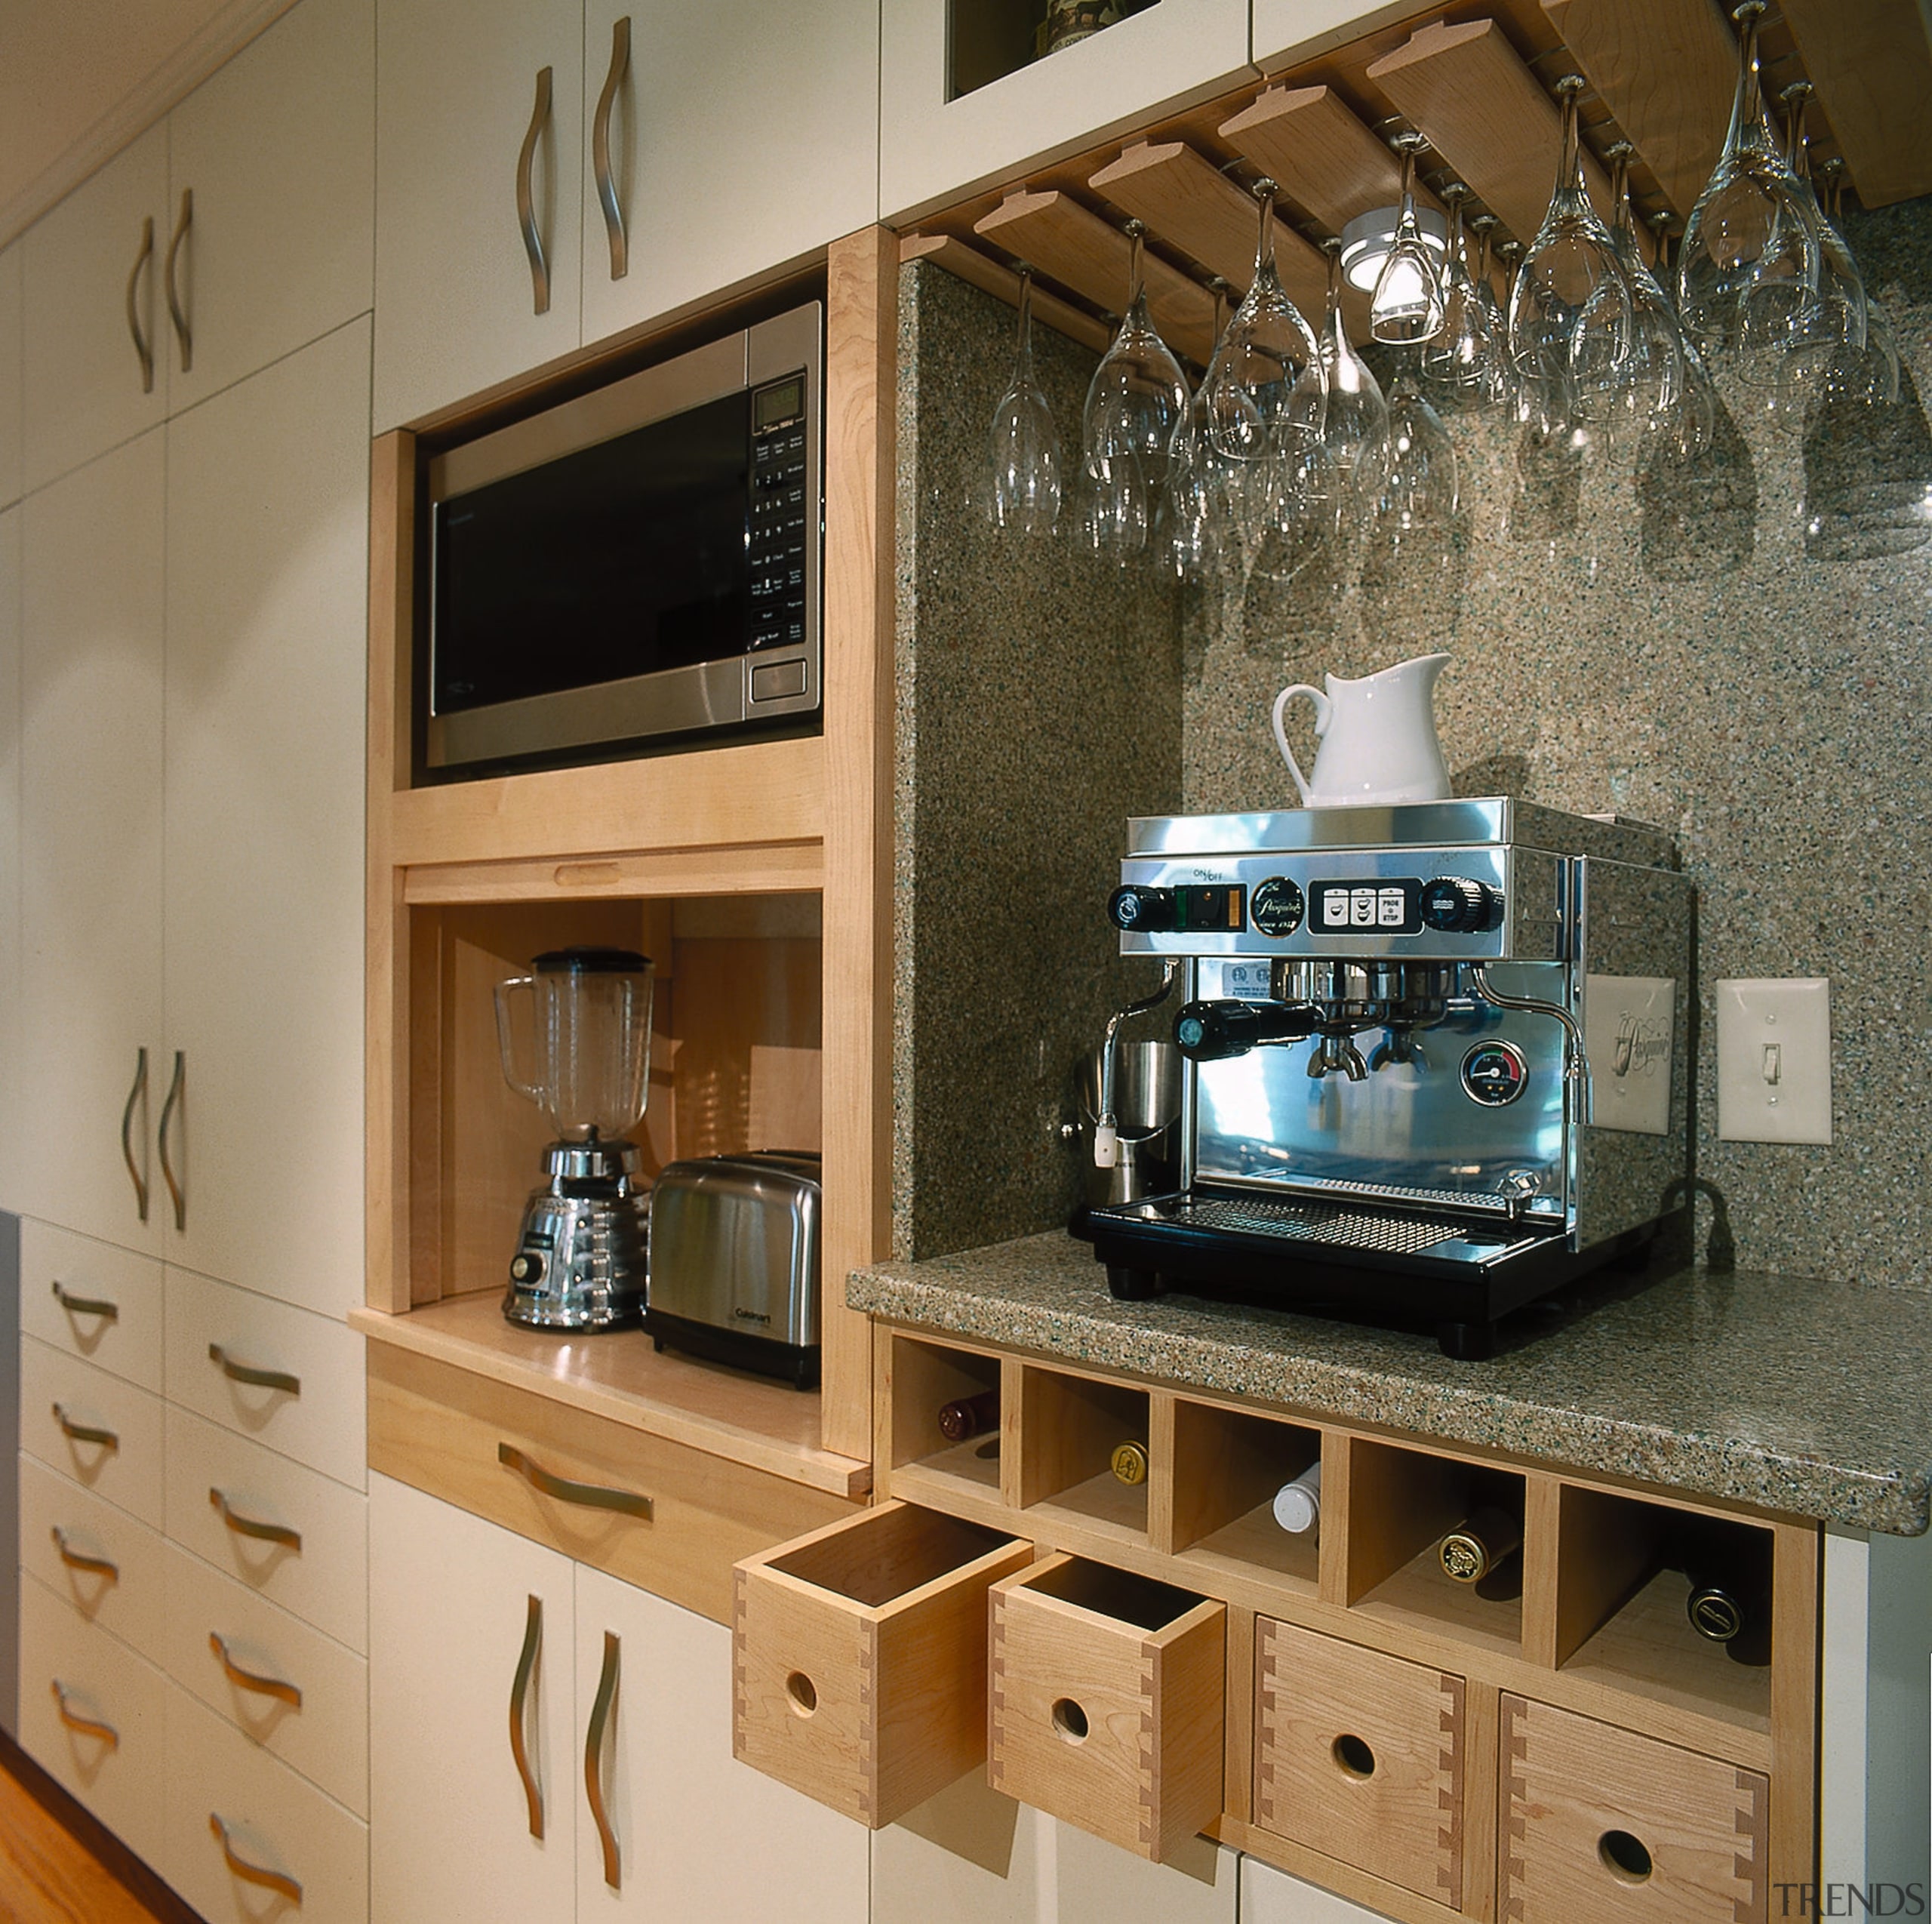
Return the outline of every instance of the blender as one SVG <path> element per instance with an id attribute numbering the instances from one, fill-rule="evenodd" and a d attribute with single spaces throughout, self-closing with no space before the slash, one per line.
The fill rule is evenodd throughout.
<path id="1" fill-rule="evenodd" d="M 646 1303 L 650 1192 L 634 1184 L 640 1155 L 629 1135 L 642 1119 L 647 1104 L 654 963 L 643 955 L 618 948 L 572 947 L 535 956 L 530 974 L 498 983 L 494 993 L 500 1052 L 506 1081 L 544 1113 L 557 1137 L 543 1154 L 549 1181 L 529 1196 L 503 1307 L 506 1319 L 526 1327 L 577 1331 L 602 1331 L 638 1323 Z M 519 1068 L 512 1011 L 525 994 L 531 1002 L 534 1073 L 527 1079 Z"/>

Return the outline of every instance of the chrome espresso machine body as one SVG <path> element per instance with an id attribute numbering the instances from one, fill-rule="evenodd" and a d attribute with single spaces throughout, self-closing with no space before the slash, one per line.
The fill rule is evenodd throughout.
<path id="1" fill-rule="evenodd" d="M 1093 1242 L 1116 1296 L 1145 1298 L 1171 1285 L 1434 1325 L 1445 1354 L 1491 1354 L 1497 1319 L 1612 1258 L 1686 1225 L 1690 1132 L 1686 1039 L 1691 995 L 1693 890 L 1661 832 L 1626 822 L 1577 817 L 1505 799 L 1134 820 L 1112 910 L 1124 954 L 1186 958 L 1188 1000 L 1174 1022 L 1185 1068 L 1179 1192 L 1080 1212 L 1073 1231 Z"/>

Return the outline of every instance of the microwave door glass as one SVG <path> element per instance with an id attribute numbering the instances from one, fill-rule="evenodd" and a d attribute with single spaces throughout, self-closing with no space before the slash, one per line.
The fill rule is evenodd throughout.
<path id="1" fill-rule="evenodd" d="M 749 396 L 740 391 L 442 502 L 436 507 L 432 712 L 441 716 L 742 655 L 749 623 Z"/>

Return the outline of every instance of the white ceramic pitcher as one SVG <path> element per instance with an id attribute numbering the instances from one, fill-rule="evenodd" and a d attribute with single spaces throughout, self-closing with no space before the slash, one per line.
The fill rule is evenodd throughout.
<path id="1" fill-rule="evenodd" d="M 1357 680 L 1326 675 L 1326 693 L 1305 683 L 1282 689 L 1272 706 L 1272 726 L 1277 744 L 1306 805 L 1318 807 L 1408 803 L 1445 799 L 1451 795 L 1450 780 L 1436 733 L 1432 706 L 1435 683 L 1451 655 L 1438 652 L 1412 659 Z M 1311 779 L 1305 778 L 1286 738 L 1283 721 L 1287 703 L 1296 696 L 1305 696 L 1314 704 L 1315 732 L 1321 742 Z"/>

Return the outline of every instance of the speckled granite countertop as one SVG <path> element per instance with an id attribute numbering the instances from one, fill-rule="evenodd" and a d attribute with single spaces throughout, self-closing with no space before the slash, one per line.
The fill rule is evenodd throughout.
<path id="1" fill-rule="evenodd" d="M 890 1321 L 1282 1405 L 1319 1418 L 1362 1421 L 1854 1526 L 1907 1535 L 1925 1532 L 1932 1494 L 1932 1295 L 1748 1272 L 1721 1276 L 1687 1270 L 1623 1294 L 1605 1293 L 1567 1310 L 1523 1311 L 1504 1328 L 1528 1337 L 1484 1363 L 1445 1359 L 1430 1338 L 1177 1294 L 1143 1304 L 1115 1302 L 1088 1245 L 1057 1232 L 916 1263 L 883 1264 L 851 1276 L 848 1301 Z"/>

